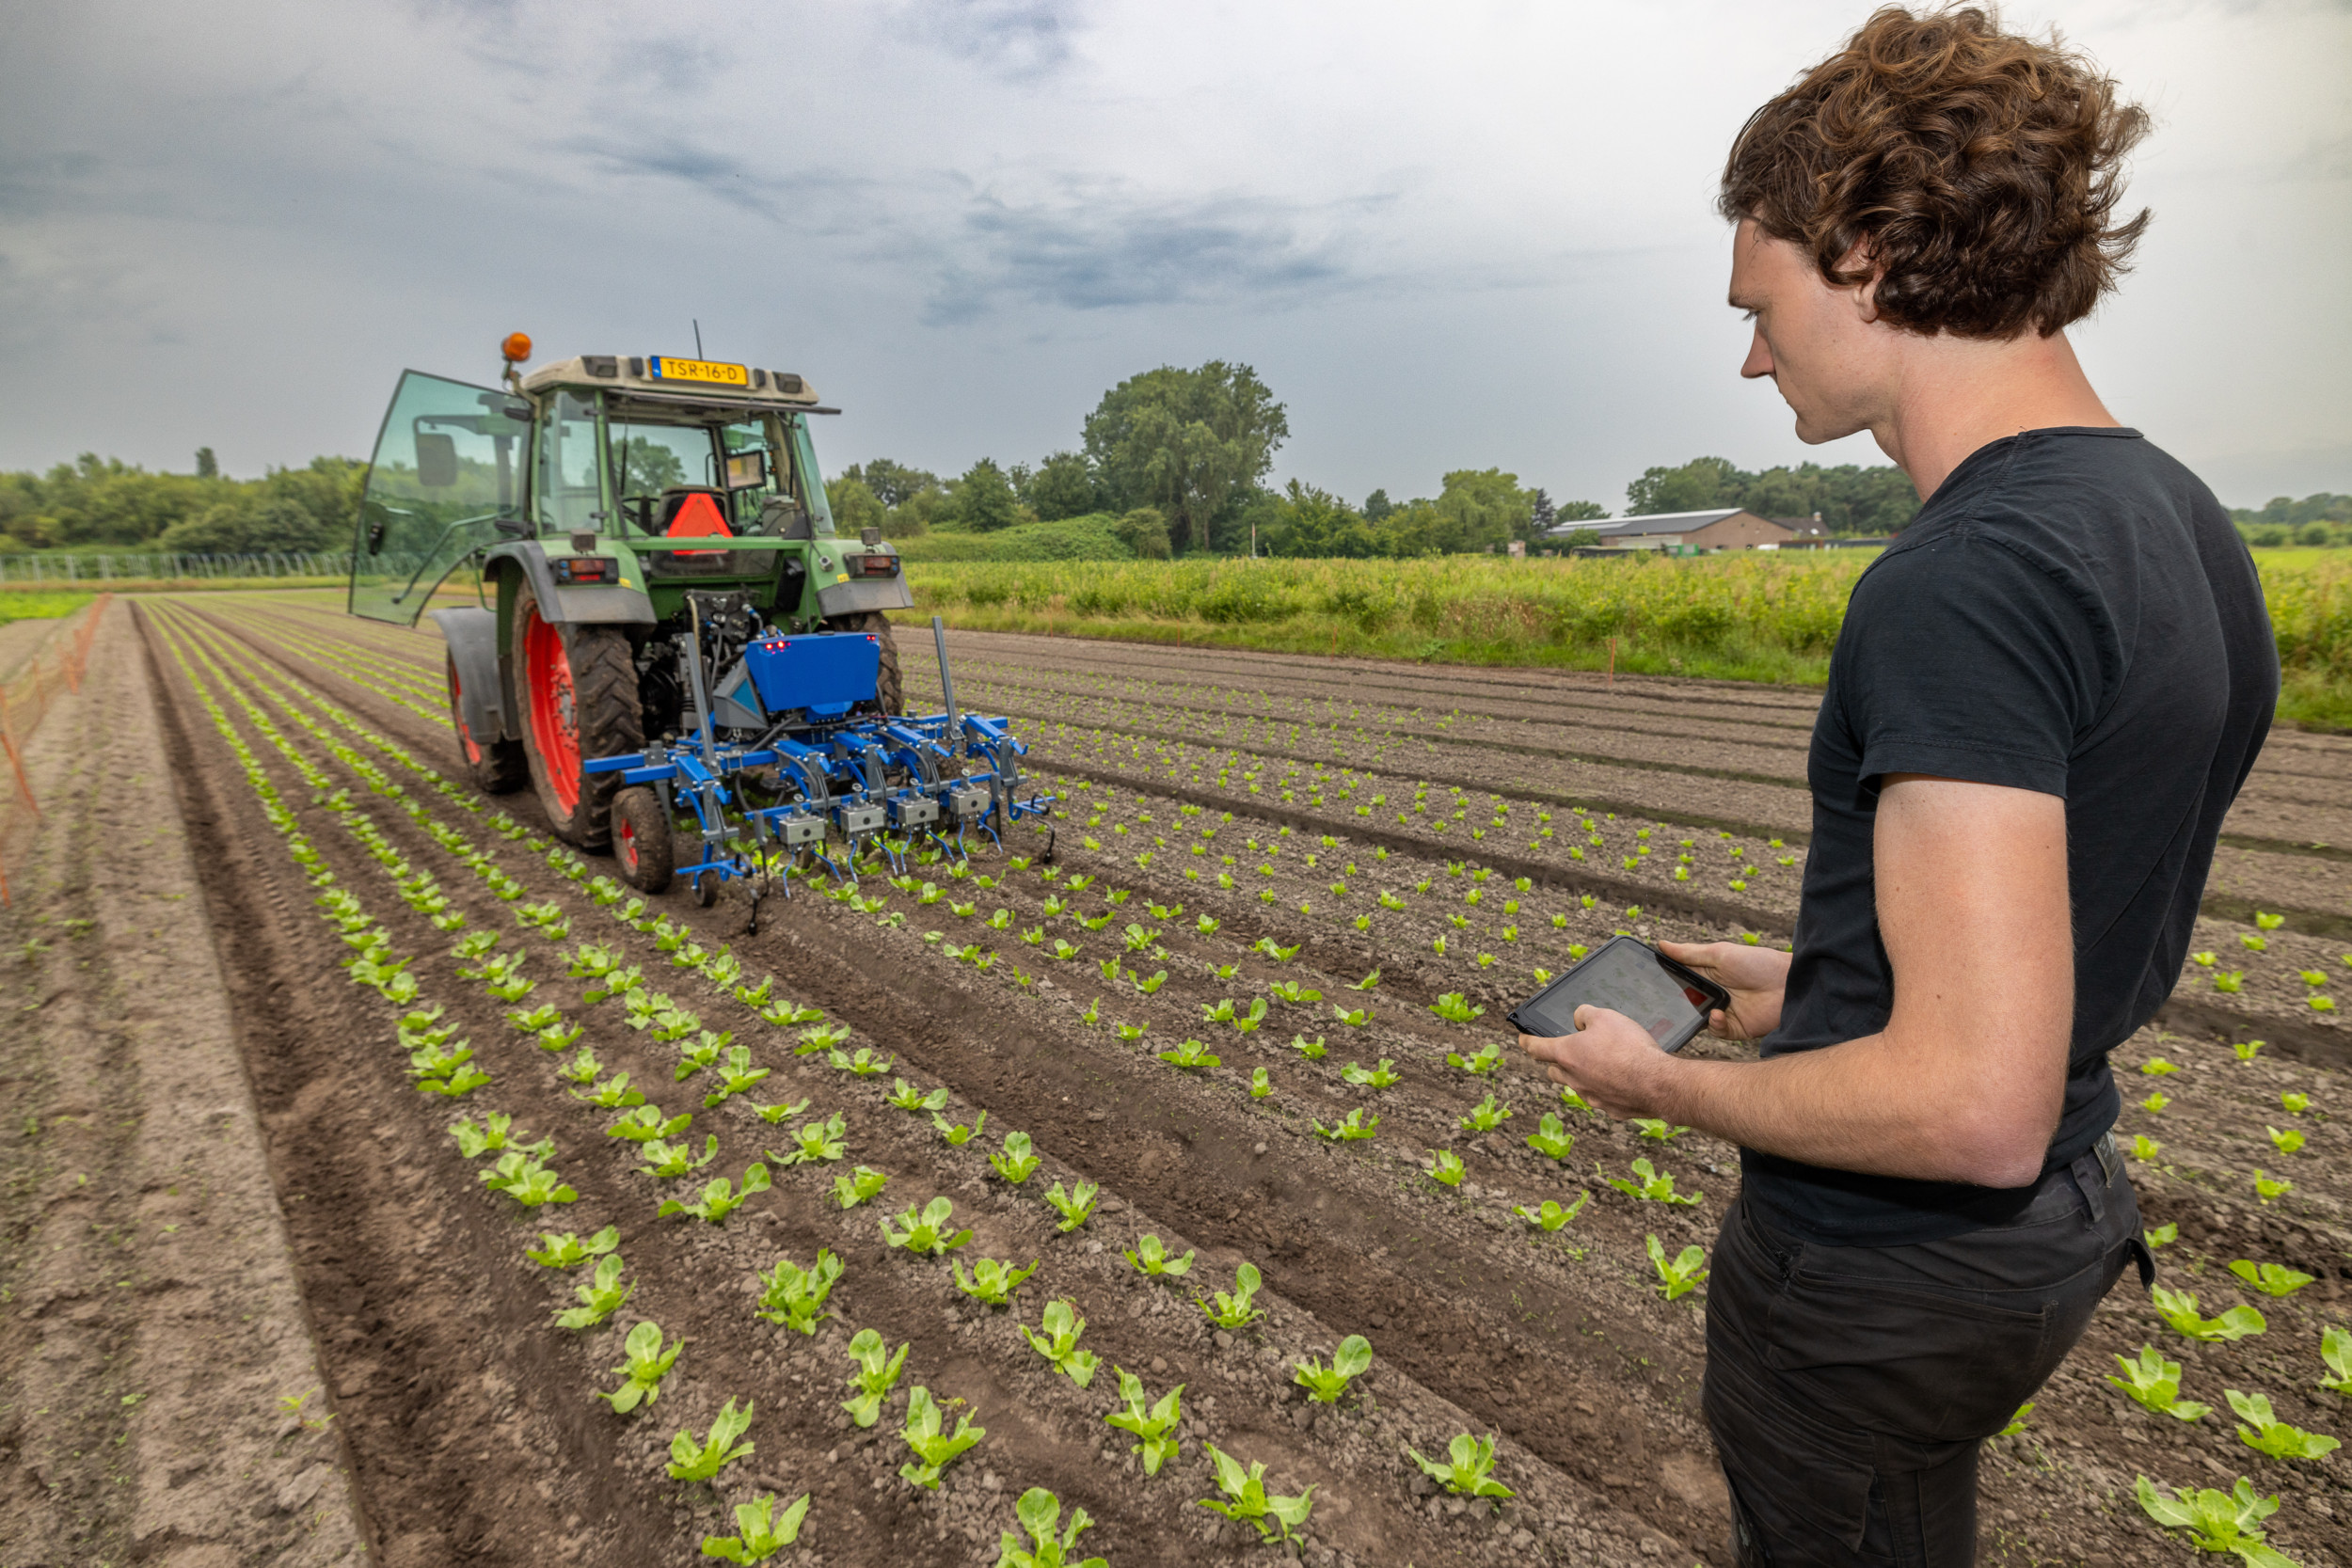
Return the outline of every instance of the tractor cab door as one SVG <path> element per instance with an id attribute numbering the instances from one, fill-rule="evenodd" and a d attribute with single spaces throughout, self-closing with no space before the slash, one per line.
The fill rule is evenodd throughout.
<path id="1" fill-rule="evenodd" d="M 439 583 L 475 550 L 502 537 L 524 536 L 532 531 L 522 505 L 523 460 L 531 430 L 531 406 L 511 393 L 411 372 L 404 372 L 379 435 L 362 495 L 347 606 L 358 616 L 413 626 Z"/>

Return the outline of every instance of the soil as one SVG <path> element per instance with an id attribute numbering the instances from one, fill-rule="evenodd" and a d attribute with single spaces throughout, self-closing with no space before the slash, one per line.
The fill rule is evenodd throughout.
<path id="1" fill-rule="evenodd" d="M 798 1561 L 993 1560 L 1020 1491 L 1041 1484 L 1099 1521 L 1083 1544 L 1119 1564 L 1254 1559 L 1255 1532 L 1194 1506 L 1216 1492 L 1202 1443 L 1265 1464 L 1272 1491 L 1315 1490 L 1297 1555 L 1313 1563 L 1729 1562 L 1722 1491 L 1697 1410 L 1706 1288 L 1665 1301 L 1645 1244 L 1708 1246 L 1737 1183 L 1736 1151 L 1696 1133 L 1613 1125 L 1565 1105 L 1489 1026 L 1534 981 L 1610 933 L 1785 942 L 1804 851 L 1801 773 L 1811 696 L 1765 689 L 955 635 L 957 693 L 967 709 L 1015 714 L 1041 784 L 1061 796 L 1050 864 L 1041 836 L 863 883 L 856 905 L 803 889 L 764 910 L 620 897 L 609 862 L 553 845 L 529 792 L 485 800 L 458 786 L 437 641 L 260 595 L 142 603 L 143 644 L 105 656 L 153 683 L 105 699 L 158 715 L 234 1043 L 252 1080 L 262 1151 L 246 1196 L 281 1211 L 358 1509 L 388 1563 L 687 1560 L 754 1496 L 813 1497 Z M 2282 1494 L 2270 1542 L 2304 1564 L 2352 1561 L 2344 1458 L 2272 1462 L 2240 1444 L 2226 1410 L 2194 1424 L 2142 1412 L 2103 1375 L 2145 1342 L 2185 1364 L 2185 1397 L 2259 1390 L 2298 1426 L 2342 1430 L 2318 1350 L 2352 1276 L 2339 1023 L 2308 1002 L 2344 976 L 2326 936 L 2296 923 L 2344 910 L 2342 861 L 2291 846 L 2325 841 L 2346 752 L 2297 736 L 2255 775 L 2265 816 L 2238 898 L 2289 918 L 2264 931 L 2211 906 L 2174 1009 L 2116 1053 L 2134 1081 L 2120 1137 L 2150 1140 L 2134 1170 L 2152 1225 L 2176 1224 L 2165 1283 L 2264 1311 L 2269 1331 L 2231 1344 L 2193 1344 L 2124 1289 L 1983 1470 L 1984 1560 L 2107 1565 L 2180 1560 L 2130 1498 L 2136 1476 Z M 491 1081 L 457 1101 L 417 1092 L 394 1034 L 402 1009 L 342 977 L 345 945 L 289 848 L 303 846 L 375 922 Z M 709 1106 L 717 1082 L 568 970 L 591 943 L 621 958 L 770 1075 Z M 662 1182 L 558 1073 L 583 1049 L 718 1144 L 707 1171 Z M 576 1202 L 527 1211 L 486 1187 L 446 1129 L 496 1112 L 547 1136 Z M 950 1264 L 884 1246 L 882 1221 L 938 1195 L 975 1235 L 957 1256 L 1040 1265 L 1002 1308 L 959 1291 Z M 611 1227 L 636 1292 L 607 1322 L 578 1332 L 549 1325 L 581 1280 L 522 1257 L 543 1232 Z M 908 1390 L 919 1383 L 989 1429 L 932 1494 L 899 1479 Z M 1149 1479 L 1102 1416 L 1116 1404 L 1116 1367 L 1184 1394 L 1183 1455 Z M 827 1248 L 846 1268 L 813 1337 L 759 1319 L 756 1272 Z M 704 1484 L 664 1476 L 672 1433 L 704 1431 L 728 1398 L 754 1402 L 753 1452 Z M 624 1418 L 595 1400 L 641 1319 L 685 1345 L 656 1402 Z M 1492 1432 L 1507 1502 L 1450 1499 L 1406 1455 Z M 858 1327 L 911 1348 L 878 1425 L 858 1430 L 839 1406 Z M 1066 1297 L 1103 1363 L 1082 1389 L 1020 1333 Z M 757 1161 L 774 1184 L 717 1226 L 654 1210 Z M 1289 1367 L 1366 1336 L 1375 1360 L 1334 1406 L 1307 1402 Z M 719 954 L 824 1019 L 779 1025 L 707 974 Z M 491 932 L 536 989 L 499 1002 L 453 944 Z M 1194 1302 L 1261 1270 L 1258 1323 L 1219 1331 Z M 2315 1277 L 2284 1299 L 2254 1294 L 2225 1271 L 2238 1258 L 2287 1263 Z M 1673 1175 L 1687 1205 L 1640 1201 L 1605 1185 L 1642 1157 Z M 785 1164 L 807 1118 L 837 1113 L 843 1158 Z M 1195 1261 L 1183 1279 L 1148 1278 L 1124 1258 L 1149 1233 Z M 1042 1165 L 1016 1186 L 987 1163 L 1013 1130 L 1033 1137 Z M 834 1179 L 856 1164 L 889 1173 L 882 1200 L 840 1210 Z M 580 1035 L 548 1053 L 508 1017 L 546 1004 Z M 945 1088 L 944 1126 L 983 1126 L 961 1146 L 889 1095 Z M 1064 1233 L 1043 1190 L 1099 1183 L 1096 1210 Z M 1583 1195 L 1576 1218 L 1548 1233 L 1517 1213 Z M 1549 1115 L 1575 1144 L 1565 1161 L 1529 1146 Z M 833 1067 L 833 1050 L 889 1059 L 870 1079 Z M 909 702 L 936 703 L 936 674 L 913 659 Z M 1459 1187 L 1426 1176 L 1435 1149 L 1461 1159 Z M 800 1054 L 806 1029 L 838 1027 L 838 1045 Z M 1350 1112 L 1376 1136 L 1334 1141 Z M 1216 1062 L 1171 1065 L 1189 1039 Z M 2254 1171 L 2294 1183 L 2264 1199 Z"/>

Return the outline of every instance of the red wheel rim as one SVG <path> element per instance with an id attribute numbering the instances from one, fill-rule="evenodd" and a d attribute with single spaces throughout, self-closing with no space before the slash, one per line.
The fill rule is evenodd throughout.
<path id="1" fill-rule="evenodd" d="M 464 754 L 469 764 L 479 764 L 482 759 L 481 751 L 472 738 L 463 716 L 461 681 L 453 656 L 447 663 L 447 680 L 453 717 Z"/>
<path id="2" fill-rule="evenodd" d="M 577 710 L 572 674 L 559 629 L 541 619 L 534 604 L 526 612 L 523 655 L 529 689 L 528 705 L 533 739 L 548 774 L 548 782 L 561 811 L 568 816 L 576 808 L 580 795 L 581 760 L 577 729 Z"/>
<path id="3" fill-rule="evenodd" d="M 633 872 L 639 867 L 639 848 L 633 824 L 624 817 L 616 825 L 617 848 L 624 866 Z"/>

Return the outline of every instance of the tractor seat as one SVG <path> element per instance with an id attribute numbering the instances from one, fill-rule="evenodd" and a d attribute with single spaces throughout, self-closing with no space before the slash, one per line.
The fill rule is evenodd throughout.
<path id="1" fill-rule="evenodd" d="M 661 491 L 656 516 L 657 528 L 667 537 L 733 537 L 723 508 L 724 492 L 710 487 L 695 486 L 673 486 Z"/>

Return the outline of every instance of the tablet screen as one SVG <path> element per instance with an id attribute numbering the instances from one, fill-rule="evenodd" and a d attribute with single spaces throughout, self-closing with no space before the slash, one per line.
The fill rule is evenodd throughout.
<path id="1" fill-rule="evenodd" d="M 1551 1038 L 1576 1033 L 1575 1009 L 1586 1004 L 1620 1012 L 1640 1023 L 1662 1045 L 1687 1036 L 1693 1019 L 1703 1023 L 1709 1000 L 1704 992 L 1685 985 L 1662 968 L 1653 951 L 1635 942 L 1620 941 L 1608 945 L 1518 1011 L 1518 1016 L 1531 1026 L 1529 1032 Z"/>

